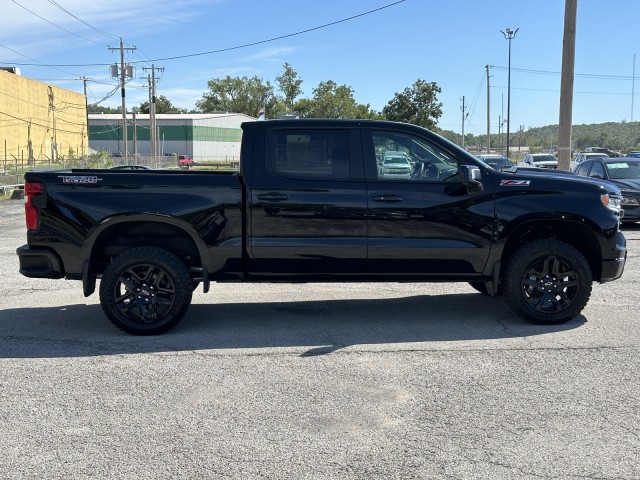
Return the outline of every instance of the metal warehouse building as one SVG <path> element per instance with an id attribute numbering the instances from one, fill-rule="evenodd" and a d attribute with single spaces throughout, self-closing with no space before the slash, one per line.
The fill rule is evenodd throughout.
<path id="1" fill-rule="evenodd" d="M 242 132 L 240 126 L 242 122 L 257 120 L 244 114 L 227 113 L 219 114 L 156 114 L 157 136 L 157 152 L 162 155 L 167 154 L 188 155 L 197 162 L 215 160 L 233 161 L 239 159 Z M 89 114 L 89 146 L 94 150 L 107 152 L 112 155 L 121 155 L 124 149 L 122 142 L 122 114 Z M 150 114 L 127 114 L 127 150 L 129 154 L 150 155 L 152 151 L 150 136 Z"/>

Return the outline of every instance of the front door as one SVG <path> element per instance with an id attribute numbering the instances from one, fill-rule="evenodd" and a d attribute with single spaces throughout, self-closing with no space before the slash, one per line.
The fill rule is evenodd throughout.
<path id="1" fill-rule="evenodd" d="M 446 145 L 438 145 L 435 140 L 400 131 L 371 129 L 362 134 L 366 158 L 376 158 L 367 162 L 368 202 L 369 217 L 368 226 L 368 271 L 396 275 L 445 277 L 449 275 L 476 274 L 483 270 L 489 254 L 494 214 L 494 204 L 489 177 L 485 178 L 486 186 L 484 194 L 469 195 L 466 186 L 458 181 L 458 167 L 463 158 Z"/>

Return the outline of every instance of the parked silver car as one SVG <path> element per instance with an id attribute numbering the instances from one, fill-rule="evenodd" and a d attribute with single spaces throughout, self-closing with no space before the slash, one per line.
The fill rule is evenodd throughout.
<path id="1" fill-rule="evenodd" d="M 406 154 L 398 151 L 387 151 L 384 155 L 383 159 L 379 166 L 379 177 L 382 179 L 409 179 L 411 175 L 411 164 Z"/>
<path id="2" fill-rule="evenodd" d="M 550 154 L 538 153 L 540 154 L 529 154 L 525 155 L 523 161 L 518 163 L 518 166 L 526 167 L 549 168 L 557 169 L 558 163 L 557 159 L 554 155 Z"/>

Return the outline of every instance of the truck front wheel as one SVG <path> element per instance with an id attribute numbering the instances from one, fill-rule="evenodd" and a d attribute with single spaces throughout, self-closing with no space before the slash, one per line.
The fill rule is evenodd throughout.
<path id="1" fill-rule="evenodd" d="M 590 297 L 593 279 L 589 264 L 581 253 L 569 244 L 553 239 L 540 239 L 523 244 L 512 255 L 505 268 L 502 284 L 503 294 L 508 305 L 515 313 L 533 323 L 550 325 L 563 323 L 580 314 Z"/>
<path id="2" fill-rule="evenodd" d="M 113 259 L 106 269 L 100 282 L 100 300 L 103 311 L 112 323 L 121 330 L 136 335 L 151 335 L 163 333 L 176 325 L 186 313 L 192 297 L 192 281 L 185 265 L 173 254 L 163 249 L 154 247 L 138 247 L 126 251 Z"/>

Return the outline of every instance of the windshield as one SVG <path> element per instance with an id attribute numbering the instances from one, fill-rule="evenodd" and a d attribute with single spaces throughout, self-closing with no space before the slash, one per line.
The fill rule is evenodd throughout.
<path id="1" fill-rule="evenodd" d="M 640 162 L 622 161 L 618 162 L 607 163 L 607 168 L 609 172 L 609 177 L 612 179 L 640 179 Z"/>
<path id="2" fill-rule="evenodd" d="M 409 164 L 408 160 L 404 158 L 392 157 L 394 158 L 386 158 L 382 161 L 385 165 L 390 164 L 398 164 L 405 165 Z"/>

